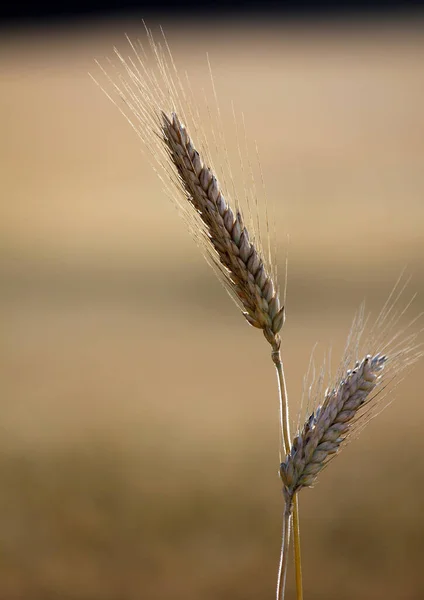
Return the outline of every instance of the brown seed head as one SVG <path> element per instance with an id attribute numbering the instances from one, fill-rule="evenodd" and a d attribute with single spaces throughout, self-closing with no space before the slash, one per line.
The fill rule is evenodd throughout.
<path id="1" fill-rule="evenodd" d="M 333 456 L 340 450 L 341 446 L 346 439 L 358 413 L 377 386 L 381 378 L 380 374 L 384 367 L 387 360 L 386 356 L 377 354 L 373 357 L 369 355 L 362 360 L 357 362 L 353 370 L 348 370 L 345 376 L 336 388 L 327 391 L 323 403 L 309 416 L 300 432 L 294 439 L 290 453 L 280 467 L 280 475 L 286 489 L 292 495 L 303 487 L 309 487 L 314 484 L 319 473 Z"/>
<path id="2" fill-rule="evenodd" d="M 188 132 L 175 113 L 169 116 L 162 112 L 163 125 L 162 132 L 164 142 L 167 148 L 170 160 L 176 169 L 188 201 L 201 218 L 208 236 L 208 241 L 213 251 L 212 256 L 219 265 L 229 288 L 235 295 L 244 309 L 244 316 L 251 325 L 263 330 L 266 338 L 271 344 L 279 345 L 278 333 L 284 323 L 284 307 L 280 307 L 280 301 L 273 281 L 266 268 L 258 250 L 251 241 L 240 211 L 233 212 L 226 200 L 215 176 L 209 167 L 205 165 L 199 153 L 195 148 Z"/>
<path id="3" fill-rule="evenodd" d="M 280 302 L 272 259 L 265 262 L 260 243 L 251 228 L 250 236 L 239 208 L 232 208 L 211 167 L 210 150 L 203 133 L 202 121 L 197 110 L 189 101 L 190 91 L 179 78 L 173 59 L 165 39 L 163 48 L 155 42 L 150 31 L 146 30 L 155 65 L 148 67 L 148 55 L 136 45 L 130 44 L 135 56 L 126 60 L 115 50 L 120 66 L 111 65 L 112 76 L 102 69 L 120 102 L 114 101 L 135 130 L 150 153 L 167 193 L 175 201 L 189 228 L 207 258 L 211 262 L 230 295 L 236 300 L 249 324 L 262 330 L 268 342 L 277 350 L 280 345 L 279 333 L 284 322 L 284 310 Z M 203 137 L 200 150 L 196 148 L 183 122 L 188 120 L 198 136 Z M 221 152 L 227 159 L 225 145 Z"/>

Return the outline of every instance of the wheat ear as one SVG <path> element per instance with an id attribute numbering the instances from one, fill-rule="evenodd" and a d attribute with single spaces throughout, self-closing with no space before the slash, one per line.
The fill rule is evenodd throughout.
<path id="1" fill-rule="evenodd" d="M 114 50 L 126 75 L 117 74 L 117 83 L 103 68 L 102 70 L 125 107 L 117 105 L 149 150 L 168 193 L 179 207 L 190 229 L 218 276 L 241 309 L 248 323 L 261 330 L 272 348 L 272 358 L 278 376 L 281 443 L 284 454 L 290 451 L 290 437 L 287 392 L 280 350 L 281 340 L 279 333 L 285 321 L 285 310 L 280 301 L 273 265 L 267 265 L 257 237 L 249 234 L 240 209 L 232 208 L 211 166 L 206 145 L 202 152 L 197 150 L 185 126 L 185 110 L 188 110 L 196 131 L 201 131 L 201 124 L 193 118 L 192 108 L 187 105 L 186 93 L 177 74 L 173 59 L 165 40 L 166 51 L 156 44 L 150 31 L 146 30 L 159 74 L 144 65 L 145 53 L 138 53 L 134 45 L 130 44 L 135 53 L 135 60 L 126 61 Z M 283 599 L 292 512 L 291 502 L 284 512 L 283 554 L 280 563 L 276 596 Z M 297 600 L 303 600 L 302 587 L 298 506 L 295 502 L 293 512 Z M 113 103 L 117 103 L 106 93 Z"/>
<path id="2" fill-rule="evenodd" d="M 290 452 L 280 467 L 280 474 L 289 499 L 303 487 L 311 487 L 315 482 L 320 472 L 328 462 L 339 450 L 346 439 L 358 413 L 379 383 L 387 359 L 386 355 L 378 355 L 372 356 L 368 355 L 362 361 L 358 361 L 353 370 L 349 370 L 336 388 L 326 392 L 324 402 L 308 418 L 299 434 L 295 437 Z"/>
<path id="3" fill-rule="evenodd" d="M 205 226 L 209 242 L 215 252 L 223 272 L 224 276 L 245 309 L 244 316 L 252 326 L 262 329 L 266 338 L 273 347 L 279 347 L 278 333 L 281 329 L 284 321 L 284 307 L 280 307 L 280 302 L 273 279 L 267 272 L 260 252 L 251 241 L 240 210 L 233 211 L 227 202 L 216 178 L 211 169 L 204 164 L 189 135 L 176 113 L 169 115 L 162 112 L 162 126 L 163 140 L 166 145 L 170 159 L 175 166 L 189 202 L 198 213 Z"/>
<path id="4" fill-rule="evenodd" d="M 377 319 L 363 342 L 361 340 L 366 328 L 367 321 L 362 304 L 353 322 L 344 353 L 335 381 L 327 389 L 320 400 L 323 378 L 319 380 L 314 401 L 316 407 L 307 417 L 302 427 L 294 438 L 289 451 L 280 466 L 280 476 L 283 482 L 286 497 L 289 503 L 302 488 L 313 486 L 319 474 L 328 464 L 346 445 L 350 437 L 361 429 L 376 415 L 378 410 L 394 390 L 400 380 L 399 375 L 423 357 L 422 343 L 416 342 L 421 332 L 410 329 L 423 316 L 419 313 L 404 329 L 396 330 L 401 319 L 407 312 L 415 299 L 415 295 L 404 305 L 402 295 L 409 281 L 403 282 L 403 273 L 395 285 Z M 363 349 L 369 351 L 364 357 Z M 347 367 L 353 363 L 353 368 Z"/>

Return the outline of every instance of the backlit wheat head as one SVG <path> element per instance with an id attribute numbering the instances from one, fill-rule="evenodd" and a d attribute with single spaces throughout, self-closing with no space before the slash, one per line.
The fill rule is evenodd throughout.
<path id="1" fill-rule="evenodd" d="M 194 129 L 201 136 L 201 119 L 195 115 L 195 109 L 187 100 L 187 92 L 182 85 L 168 48 L 162 49 L 147 31 L 155 60 L 154 68 L 146 68 L 147 59 L 141 47 L 137 48 L 130 42 L 134 55 L 126 60 L 115 50 L 121 71 L 111 64 L 111 73 L 104 72 L 123 104 L 119 107 L 149 150 L 156 164 L 156 168 L 169 194 L 179 207 L 191 231 L 227 289 L 240 307 L 247 321 L 253 326 L 263 330 L 265 337 L 275 350 L 279 348 L 280 340 L 278 334 L 284 322 L 284 309 L 281 305 L 277 286 L 275 265 L 265 259 L 259 238 L 254 231 L 249 234 L 238 203 L 232 208 L 229 203 L 228 195 L 218 181 L 213 169 L 207 145 L 197 149 L 183 121 L 191 120 Z"/>
<path id="2" fill-rule="evenodd" d="M 406 286 L 401 277 L 375 323 L 365 336 L 367 323 L 363 306 L 354 321 L 346 346 L 345 353 L 334 382 L 324 392 L 322 375 L 318 381 L 311 399 L 316 408 L 306 416 L 306 420 L 293 441 L 290 452 L 280 466 L 280 475 L 289 498 L 303 487 L 311 487 L 315 482 L 319 474 L 347 443 L 350 437 L 356 433 L 388 403 L 389 395 L 398 384 L 400 374 L 422 357 L 421 344 L 416 343 L 419 331 L 409 332 L 420 316 L 414 318 L 404 330 L 396 330 L 402 317 L 411 305 L 413 299 L 402 308 L 397 307 L 402 303 L 402 294 Z"/>

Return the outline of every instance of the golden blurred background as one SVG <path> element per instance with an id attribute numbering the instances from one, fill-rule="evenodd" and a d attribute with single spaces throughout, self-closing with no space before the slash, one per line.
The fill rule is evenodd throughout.
<path id="1" fill-rule="evenodd" d="M 279 552 L 282 502 L 278 471 L 277 391 L 269 350 L 260 332 L 248 327 L 202 258 L 145 157 L 131 128 L 88 76 L 117 47 L 126 53 L 124 33 L 144 39 L 144 27 L 138 18 L 131 21 L 89 21 L 58 26 L 3 31 L 0 41 L 1 311 L 0 598 L 6 600 L 218 600 L 273 598 Z M 283 272 L 287 231 L 290 235 L 287 316 L 283 345 L 292 411 L 296 412 L 312 346 L 317 342 L 323 354 L 332 343 L 334 360 L 339 355 L 355 310 L 364 297 L 375 315 L 405 264 L 414 277 L 409 290 L 421 292 L 413 310 L 417 313 L 424 307 L 424 25 L 421 20 L 326 22 L 162 21 L 177 63 L 199 90 L 209 81 L 206 53 L 210 56 L 225 123 L 232 119 L 231 100 L 244 112 L 248 135 L 257 141 L 269 199 L 275 210 L 280 241 L 279 262 Z M 322 476 L 316 489 L 303 491 L 300 498 L 306 599 L 423 599 L 424 510 L 421 366 L 398 387 L 397 399 Z M 287 598 L 295 597 L 290 575 Z"/>

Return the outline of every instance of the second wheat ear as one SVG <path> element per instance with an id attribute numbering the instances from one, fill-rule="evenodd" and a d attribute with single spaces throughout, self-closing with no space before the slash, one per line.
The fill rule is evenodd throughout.
<path id="1" fill-rule="evenodd" d="M 366 424 L 374 414 L 399 374 L 423 356 L 420 345 L 416 344 L 417 332 L 408 333 L 407 328 L 392 334 L 409 306 L 398 308 L 403 287 L 397 284 L 368 335 L 364 335 L 366 321 L 362 310 L 354 322 L 337 376 L 324 393 L 319 385 L 312 400 L 314 408 L 291 441 L 286 384 L 280 350 L 280 334 L 285 318 L 285 311 L 280 300 L 276 278 L 276 265 L 266 258 L 258 236 L 247 227 L 238 202 L 231 206 L 228 193 L 220 184 L 213 168 L 205 138 L 202 146 L 197 148 L 185 125 L 189 119 L 197 135 L 202 134 L 202 123 L 197 109 L 188 102 L 188 92 L 178 75 L 172 55 L 163 35 L 163 47 L 155 42 L 150 31 L 145 29 L 154 63 L 148 68 L 148 53 L 128 40 L 134 55 L 125 60 L 116 49 L 117 65 L 109 61 L 109 70 L 101 68 L 112 91 L 112 96 L 103 85 L 103 90 L 126 118 L 150 153 L 150 157 L 166 191 L 177 204 L 199 246 L 250 325 L 261 330 L 271 346 L 271 356 L 276 369 L 279 391 L 282 462 L 280 468 L 284 499 L 282 546 L 277 581 L 277 600 L 284 600 L 291 527 L 293 526 L 294 556 L 297 600 L 303 600 L 303 590 L 300 545 L 298 494 L 302 488 L 312 486 L 319 473 L 343 447 L 350 436 Z"/>

